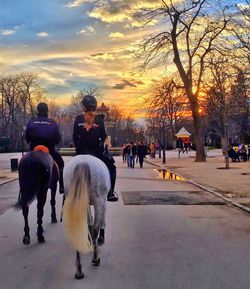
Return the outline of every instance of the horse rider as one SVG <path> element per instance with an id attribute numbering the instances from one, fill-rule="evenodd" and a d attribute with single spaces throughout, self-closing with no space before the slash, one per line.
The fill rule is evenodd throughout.
<path id="1" fill-rule="evenodd" d="M 32 150 L 38 145 L 43 145 L 48 147 L 50 154 L 54 160 L 57 164 L 60 172 L 59 183 L 59 193 L 64 194 L 63 172 L 64 164 L 62 157 L 58 151 L 56 151 L 55 147 L 61 140 L 61 136 L 60 132 L 59 127 L 56 121 L 48 117 L 48 105 L 42 102 L 37 105 L 37 117 L 30 119 L 26 127 L 26 140 L 30 145 L 30 150 Z"/>
<path id="2" fill-rule="evenodd" d="M 73 138 L 76 150 L 76 155 L 85 154 L 89 154 L 94 156 L 102 160 L 106 165 L 109 170 L 111 182 L 111 189 L 108 194 L 107 201 L 114 202 L 118 201 L 118 197 L 115 191 L 114 191 L 116 179 L 116 167 L 114 164 L 114 159 L 105 154 L 104 147 L 104 143 L 107 136 L 104 121 L 104 115 L 96 115 L 95 113 L 97 106 L 97 102 L 94 96 L 90 95 L 87 95 L 82 98 L 83 113 L 77 116 L 74 123 Z"/>

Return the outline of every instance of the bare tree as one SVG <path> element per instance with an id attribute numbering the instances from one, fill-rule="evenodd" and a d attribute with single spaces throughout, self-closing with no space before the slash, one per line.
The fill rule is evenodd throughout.
<path id="1" fill-rule="evenodd" d="M 4 116 L 2 120 L 2 131 L 3 135 L 8 135 L 10 138 L 11 150 L 14 150 L 17 146 L 17 139 L 19 124 L 18 116 L 20 109 L 20 104 L 19 100 L 20 96 L 20 78 L 19 74 L 14 76 L 8 76 L 0 79 L 0 91 L 2 99 Z"/>
<path id="2" fill-rule="evenodd" d="M 90 95 L 94 96 L 97 100 L 100 100 L 101 98 L 101 89 L 98 87 L 94 86 L 90 86 L 86 88 L 83 88 L 85 89 L 79 91 L 76 95 L 72 95 L 71 100 L 71 102 L 67 109 L 75 116 L 80 115 L 78 114 L 82 113 L 82 106 L 81 102 L 84 96 L 86 95 Z"/>
<path id="3" fill-rule="evenodd" d="M 184 115 L 185 111 L 187 111 L 187 100 L 184 89 L 179 87 L 174 81 L 173 79 L 168 79 L 166 78 L 159 82 L 151 88 L 149 95 L 144 99 L 145 106 L 150 116 L 157 119 L 158 125 L 162 117 L 160 116 L 164 113 L 166 116 L 166 124 L 169 128 L 171 135 L 171 144 L 175 139 L 175 135 L 179 127 L 179 123 L 181 119 Z"/>
<path id="4" fill-rule="evenodd" d="M 249 105 L 247 102 L 246 88 L 244 88 L 244 78 L 241 71 L 240 73 L 235 66 L 230 65 L 227 59 L 223 58 L 215 59 L 211 59 L 210 67 L 212 78 L 210 87 L 207 93 L 208 97 L 206 110 L 209 124 L 213 131 L 218 134 L 221 138 L 222 149 L 225 156 L 225 160 L 226 168 L 229 168 L 228 150 L 230 130 L 229 129 L 235 125 L 236 118 L 241 123 L 243 132 L 246 133 L 245 129 L 248 123 L 249 111 Z"/>
<path id="5" fill-rule="evenodd" d="M 21 73 L 20 76 L 21 86 L 20 84 L 21 91 L 21 95 L 20 95 L 22 107 L 22 109 L 24 116 L 24 120 L 26 120 L 27 112 L 27 111 L 31 113 L 32 116 L 36 115 L 35 114 L 35 107 L 42 99 L 45 100 L 44 94 L 45 90 L 42 86 L 38 79 L 37 75 L 30 73 Z"/>
<path id="6" fill-rule="evenodd" d="M 0 78 L 0 86 L 1 108 L 1 136 L 9 137 L 10 141 L 10 150 L 16 150 L 20 146 L 21 132 L 22 128 L 26 123 L 28 119 L 34 110 L 34 105 L 39 101 L 40 101 L 44 91 L 40 85 L 36 76 L 31 74 L 26 74 L 21 74 L 11 75 L 5 76 Z"/>
<path id="7" fill-rule="evenodd" d="M 250 84 L 246 73 L 240 69 L 238 69 L 236 75 L 234 83 L 232 84 L 231 93 L 231 97 L 230 104 L 231 102 L 230 118 L 233 120 L 240 142 L 245 143 L 249 142 L 250 136 L 250 108 L 249 104 L 250 94 Z"/>
<path id="8" fill-rule="evenodd" d="M 158 32 L 145 40 L 142 46 L 141 54 L 144 58 L 143 68 L 150 67 L 150 64 L 169 63 L 171 57 L 181 79 L 189 102 L 193 120 L 195 137 L 196 151 L 196 161 L 206 161 L 204 146 L 203 128 L 199 108 L 199 99 L 207 67 L 207 60 L 211 53 L 216 52 L 221 52 L 225 39 L 223 33 L 231 20 L 231 14 L 226 15 L 229 8 L 227 1 L 207 0 L 203 0 L 169 1 L 159 0 L 157 8 L 142 9 L 136 16 L 144 20 L 144 24 L 155 20 L 160 26 Z"/>
<path id="9" fill-rule="evenodd" d="M 234 35 L 236 36 L 239 41 L 239 42 L 236 43 L 241 45 L 237 47 L 239 47 L 245 49 L 247 53 L 248 62 L 250 62 L 250 57 L 249 53 L 250 49 L 250 0 L 246 0 L 236 5 L 239 15 L 244 17 L 237 17 L 235 21 L 236 25 L 233 30 Z"/>

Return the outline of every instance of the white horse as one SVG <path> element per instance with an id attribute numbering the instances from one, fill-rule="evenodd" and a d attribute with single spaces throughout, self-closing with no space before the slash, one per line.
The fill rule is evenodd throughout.
<path id="1" fill-rule="evenodd" d="M 98 246 L 104 244 L 105 225 L 105 216 L 107 199 L 107 195 L 111 187 L 109 171 L 104 163 L 99 159 L 90 155 L 79 155 L 74 157 L 65 165 L 64 172 L 65 195 L 66 197 L 65 203 L 63 209 L 63 221 L 66 235 L 76 251 L 76 269 L 75 278 L 80 279 L 84 277 L 81 263 L 80 252 L 85 253 L 93 251 L 92 265 L 99 266 L 100 260 Z M 94 223 L 91 211 L 90 204 L 93 204 L 94 208 Z"/>

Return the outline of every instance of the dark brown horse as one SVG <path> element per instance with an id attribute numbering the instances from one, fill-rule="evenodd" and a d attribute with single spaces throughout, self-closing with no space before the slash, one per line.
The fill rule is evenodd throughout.
<path id="1" fill-rule="evenodd" d="M 59 178 L 59 171 L 57 166 L 52 157 L 46 152 L 42 150 L 38 150 L 36 151 L 32 151 L 25 154 L 20 161 L 19 166 L 19 179 L 20 191 L 18 201 L 15 207 L 21 209 L 24 217 L 25 225 L 24 230 L 25 234 L 23 238 L 23 243 L 26 245 L 30 244 L 30 240 L 28 220 L 29 204 L 37 197 L 37 225 L 38 223 L 37 232 L 38 242 L 42 244 L 45 240 L 43 234 L 43 227 L 42 225 L 43 221 L 44 207 L 46 200 L 47 196 L 47 192 L 50 187 L 51 191 L 51 219 L 52 223 L 57 222 L 55 206 L 55 197 L 57 186 L 57 182 Z"/>

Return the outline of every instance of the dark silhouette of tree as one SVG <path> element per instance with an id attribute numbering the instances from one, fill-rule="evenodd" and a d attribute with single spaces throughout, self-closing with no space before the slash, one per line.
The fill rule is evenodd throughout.
<path id="1" fill-rule="evenodd" d="M 40 84 L 36 75 L 27 73 L 18 74 L 5 76 L 0 78 L 0 89 L 1 107 L 0 105 L 1 112 L 0 135 L 9 139 L 10 143 L 10 150 L 14 151 L 20 148 L 21 140 L 21 132 L 23 128 L 26 124 L 29 118 L 34 115 L 34 108 L 44 95 L 44 90 Z"/>
<path id="2" fill-rule="evenodd" d="M 175 83 L 173 79 L 167 79 L 167 78 L 160 81 L 153 86 L 150 90 L 148 95 L 144 99 L 144 105 L 148 112 L 148 118 L 156 118 L 156 125 L 153 121 L 152 129 L 157 131 L 157 126 L 159 131 L 159 125 L 161 121 L 161 115 L 164 113 L 166 116 L 166 126 L 170 132 L 170 138 L 169 142 L 172 143 L 175 139 L 175 135 L 179 127 L 179 122 L 184 116 L 187 111 L 188 106 L 187 100 L 184 89 L 179 86 Z M 147 123 L 150 124 L 150 122 Z"/>
<path id="3" fill-rule="evenodd" d="M 196 147 L 196 161 L 205 161 L 204 141 L 202 116 L 200 113 L 200 107 L 199 100 L 207 68 L 207 61 L 211 54 L 216 52 L 219 53 L 224 49 L 225 38 L 223 34 L 231 19 L 231 12 L 229 13 L 230 8 L 227 1 L 206 0 L 166 1 L 156 1 L 156 8 L 141 9 L 136 16 L 140 18 L 145 24 L 150 22 L 155 21 L 159 24 L 159 28 L 155 34 L 144 40 L 143 44 L 140 51 L 140 56 L 144 58 L 143 67 L 148 68 L 152 65 L 163 63 L 167 66 L 172 60 L 177 70 L 188 98 L 192 114 L 194 129 L 194 136 Z"/>

